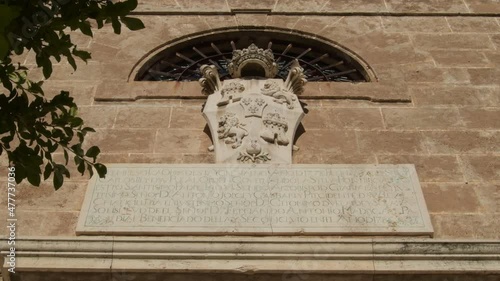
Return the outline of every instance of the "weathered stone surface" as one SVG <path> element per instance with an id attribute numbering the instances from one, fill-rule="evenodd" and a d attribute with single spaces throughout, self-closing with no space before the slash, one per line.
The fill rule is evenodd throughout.
<path id="1" fill-rule="evenodd" d="M 500 11 L 500 6 L 497 0 L 464 0 L 464 1 L 472 12 L 477 13 L 499 13 Z"/>
<path id="2" fill-rule="evenodd" d="M 420 13 L 427 12 L 437 12 L 460 13 L 464 13 L 468 12 L 467 6 L 465 4 L 462 0 L 449 0 L 445 1 L 427 0 L 414 0 L 410 1 L 400 0 L 385 0 L 388 7 L 389 11 L 396 12 L 413 12 L 411 13 L 420 12 Z"/>
<path id="3" fill-rule="evenodd" d="M 448 17 L 447 20 L 453 32 L 468 32 L 481 33 L 479 32 L 493 33 L 500 32 L 500 25 L 496 22 L 495 18 L 477 17 Z"/>
<path id="4" fill-rule="evenodd" d="M 130 106 L 120 107 L 116 118 L 115 124 L 114 128 L 168 128 L 171 121 L 171 107 L 143 106 L 133 105 L 135 106 Z M 153 116 L 158 118 L 150 118 Z"/>
<path id="5" fill-rule="evenodd" d="M 302 2 L 294 0 L 277 0 L 273 11 L 284 11 L 291 12 L 289 11 L 298 12 L 319 12 L 325 5 L 325 4 L 329 2 L 328 0 L 314 0 L 308 1 L 306 5 Z"/>
<path id="6" fill-rule="evenodd" d="M 468 71 L 470 78 L 471 84 L 480 85 L 497 85 L 498 83 L 498 77 L 500 77 L 500 69 L 496 68 L 469 68 Z"/>
<path id="7" fill-rule="evenodd" d="M 85 121 L 85 125 L 94 128 L 112 128 L 115 122 L 116 117 L 118 111 L 116 107 L 108 106 L 99 106 L 93 105 L 95 106 L 82 106 L 78 107 L 78 115 Z"/>
<path id="8" fill-rule="evenodd" d="M 464 123 L 466 127 L 470 128 L 479 129 L 500 129 L 500 108 L 460 108 L 459 111 Z"/>
<path id="9" fill-rule="evenodd" d="M 199 129 L 160 129 L 157 133 L 154 150 L 155 153 L 206 153 L 208 147 L 213 144 L 210 140 L 209 136 Z"/>
<path id="10" fill-rule="evenodd" d="M 442 17 L 382 17 L 382 21 L 384 29 L 388 32 L 450 32 L 450 29 L 446 20 L 446 18 Z"/>
<path id="11" fill-rule="evenodd" d="M 296 144 L 299 147 L 307 147 L 307 152 L 314 154 L 328 153 L 339 154 L 354 154 L 358 153 L 358 148 L 354 140 L 356 137 L 354 131 L 348 130 L 326 130 L 309 130 L 298 138 Z"/>
<path id="12" fill-rule="evenodd" d="M 487 49 L 492 49 L 494 48 L 490 41 L 488 36 L 483 34 L 471 34 L 467 33 L 461 34 L 445 34 L 417 34 L 412 36 L 415 46 L 419 48 L 426 49 L 451 49 L 449 50 L 458 49 L 478 49 L 482 50 Z"/>
<path id="13" fill-rule="evenodd" d="M 327 12 L 384 12 L 387 10 L 383 0 L 337 0 L 333 1 L 327 1 L 322 10 L 322 11 Z"/>
<path id="14" fill-rule="evenodd" d="M 490 87 L 455 86 L 451 87 L 444 87 L 440 86 L 440 87 L 410 89 L 412 100 L 417 106 L 445 106 L 450 105 L 459 107 L 470 106 L 497 106 L 500 102 L 500 91 L 494 88 Z"/>
<path id="15" fill-rule="evenodd" d="M 417 154 L 426 152 L 425 144 L 420 133 L 419 132 L 403 131 L 357 131 L 356 134 L 360 153 L 367 154 L 371 153 L 380 154 Z"/>
<path id="16" fill-rule="evenodd" d="M 153 147 L 155 140 L 156 131 L 152 129 L 110 129 L 104 130 L 100 129 L 95 133 L 88 136 L 86 140 L 86 145 L 98 145 L 102 151 L 105 151 L 109 153 L 126 152 L 130 153 L 137 152 L 153 152 Z"/>
<path id="17" fill-rule="evenodd" d="M 419 155 L 377 155 L 378 162 L 381 164 L 398 164 L 411 163 L 415 165 L 419 178 L 421 182 L 446 182 L 461 181 L 463 178 L 463 174 L 456 156 Z"/>
<path id="18" fill-rule="evenodd" d="M 478 181 L 482 182 L 495 181 L 500 181 L 500 156 L 496 155 L 471 155 L 469 156 L 460 156 L 463 161 L 466 169 L 465 174 L 467 181 Z"/>
<path id="19" fill-rule="evenodd" d="M 108 166 L 108 176 L 104 179 L 94 178 L 90 183 L 79 221 L 78 234 L 89 234 L 117 233 L 126 234 L 166 234 L 181 233 L 222 235 L 227 234 L 298 234 L 329 233 L 410 235 L 421 234 L 432 234 L 432 229 L 414 167 L 410 165 L 307 165 L 295 166 L 259 165 L 150 165 L 117 164 Z"/>
<path id="20" fill-rule="evenodd" d="M 337 129 L 362 129 L 366 130 L 375 129 L 382 129 L 383 127 L 382 117 L 379 109 L 373 108 L 315 108 L 309 110 L 302 122 L 305 128 L 316 129 L 332 128 Z"/>
<path id="21" fill-rule="evenodd" d="M 422 187 L 423 193 L 430 213 L 477 213 L 480 209 L 480 203 L 473 188 L 471 186 L 464 184 L 455 184 L 442 183 L 438 184 L 424 184 Z M 444 201 L 443 198 L 447 198 Z"/>
<path id="22" fill-rule="evenodd" d="M 269 9 L 269 10 L 273 9 L 276 3 L 276 0 L 227 0 L 228 6 L 229 4 L 230 9 L 252 9 L 250 10 L 257 9 Z"/>
<path id="23" fill-rule="evenodd" d="M 488 153 L 496 153 L 500 152 L 500 133 L 497 131 L 453 131 L 427 131 L 421 132 L 424 136 L 426 143 L 430 153 L 448 154 L 465 153 L 477 153 L 481 154 Z"/>
<path id="24" fill-rule="evenodd" d="M 413 109 L 387 108 L 383 108 L 382 112 L 386 126 L 390 129 L 434 129 L 459 128 L 463 126 L 458 110 L 453 108 L 417 108 Z"/>
<path id="25" fill-rule="evenodd" d="M 473 51 L 469 50 L 461 51 L 449 51 L 451 50 L 443 51 L 439 50 L 435 50 L 430 52 L 434 60 L 439 66 L 452 67 L 462 66 L 473 67 L 478 67 L 482 66 L 484 67 L 490 65 L 489 61 L 486 57 L 483 52 Z"/>

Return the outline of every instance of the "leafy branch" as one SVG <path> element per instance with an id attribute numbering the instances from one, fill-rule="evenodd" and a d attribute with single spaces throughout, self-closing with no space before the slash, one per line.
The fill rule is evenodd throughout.
<path id="1" fill-rule="evenodd" d="M 53 71 L 52 62 L 66 59 L 73 69 L 77 69 L 75 57 L 87 62 L 91 58 L 91 54 L 78 48 L 72 43 L 70 33 L 78 30 L 85 35 L 93 37 L 92 25 L 99 29 L 110 23 L 116 34 L 120 34 L 122 24 L 132 31 L 144 28 L 143 23 L 138 19 L 127 16 L 137 5 L 137 0 L 127 0 L 115 3 L 105 0 L 18 0 L 0 2 L 0 80 L 4 89 L 0 94 L 0 155 L 7 155 L 10 165 L 16 165 L 16 182 L 20 183 L 25 179 L 34 186 L 39 186 L 42 178 L 46 181 L 52 174 L 55 190 L 63 186 L 64 178 L 71 178 L 67 167 L 70 155 L 74 155 L 73 160 L 82 176 L 87 170 L 92 177 L 94 170 L 103 178 L 107 171 L 104 165 L 96 161 L 101 150 L 95 145 L 85 150 L 83 144 L 88 133 L 96 132 L 93 128 L 85 127 L 83 121 L 78 115 L 78 108 L 67 91 L 62 91 L 49 100 L 42 89 L 43 81 L 35 82 L 28 79 L 28 68 L 13 63 L 11 57 L 15 54 L 19 55 L 27 51 L 34 51 L 37 66 L 41 68 L 45 79 L 49 78 Z M 61 152 L 64 156 L 64 163 L 59 163 L 53 159 L 53 155 Z"/>

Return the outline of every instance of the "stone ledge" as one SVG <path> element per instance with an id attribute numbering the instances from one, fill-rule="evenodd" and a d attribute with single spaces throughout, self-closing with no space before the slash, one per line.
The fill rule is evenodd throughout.
<path id="1" fill-rule="evenodd" d="M 122 272 L 177 273 L 181 272 L 200 273 L 208 272 L 250 274 L 283 274 L 290 273 L 313 274 L 358 274 L 367 275 L 394 274 L 500 274 L 500 240 L 437 240 L 421 238 L 365 238 L 303 237 L 130 237 L 83 237 L 23 237 L 16 239 L 16 272 L 51 272 L 55 273 L 80 272 L 107 273 Z M 8 253 L 7 243 L 2 243 L 2 257 Z M 8 266 L 6 262 L 3 266 L 4 279 Z"/>
<path id="2" fill-rule="evenodd" d="M 206 96 L 201 93 L 202 88 L 198 82 L 169 82 L 133 81 L 135 82 L 111 83 L 101 83 L 98 87 L 94 99 L 98 102 L 129 102 L 152 99 L 156 100 L 171 99 L 189 99 L 206 100 Z M 411 99 L 408 88 L 403 85 L 379 83 L 378 82 L 356 83 L 330 82 L 308 82 L 305 87 L 305 92 L 298 98 L 307 99 L 357 100 L 369 101 L 379 103 L 411 103 Z"/>

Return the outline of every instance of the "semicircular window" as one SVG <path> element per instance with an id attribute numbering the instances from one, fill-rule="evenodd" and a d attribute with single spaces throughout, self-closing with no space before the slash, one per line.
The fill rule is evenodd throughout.
<path id="1" fill-rule="evenodd" d="M 201 78 L 200 66 L 207 64 L 215 65 L 218 69 L 222 80 L 230 77 L 227 66 L 230 62 L 234 50 L 246 48 L 253 43 L 262 49 L 271 49 L 278 67 L 277 77 L 285 79 L 292 63 L 296 58 L 304 69 L 304 73 L 309 81 L 365 82 L 372 80 L 368 68 L 359 60 L 336 46 L 320 40 L 289 33 L 262 31 L 240 31 L 211 34 L 184 41 L 174 44 L 159 52 L 143 65 L 137 73 L 135 80 L 144 81 L 195 81 Z"/>

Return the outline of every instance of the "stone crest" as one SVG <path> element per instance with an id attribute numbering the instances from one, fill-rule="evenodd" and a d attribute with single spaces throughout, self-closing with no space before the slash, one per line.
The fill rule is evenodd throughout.
<path id="1" fill-rule="evenodd" d="M 291 66 L 288 77 L 285 81 L 281 79 L 275 79 L 277 68 L 272 51 L 261 49 L 253 44 L 246 49 L 234 51 L 232 60 L 228 66 L 229 71 L 233 79 L 220 80 L 217 70 L 214 66 L 203 65 L 200 70 L 203 76 L 200 80 L 204 92 L 208 97 L 203 112 L 211 131 L 217 163 L 279 163 L 290 164 L 294 137 L 296 129 L 302 118 L 304 113 L 297 97 L 297 93 L 302 93 L 306 80 L 302 69 L 296 60 Z"/>

